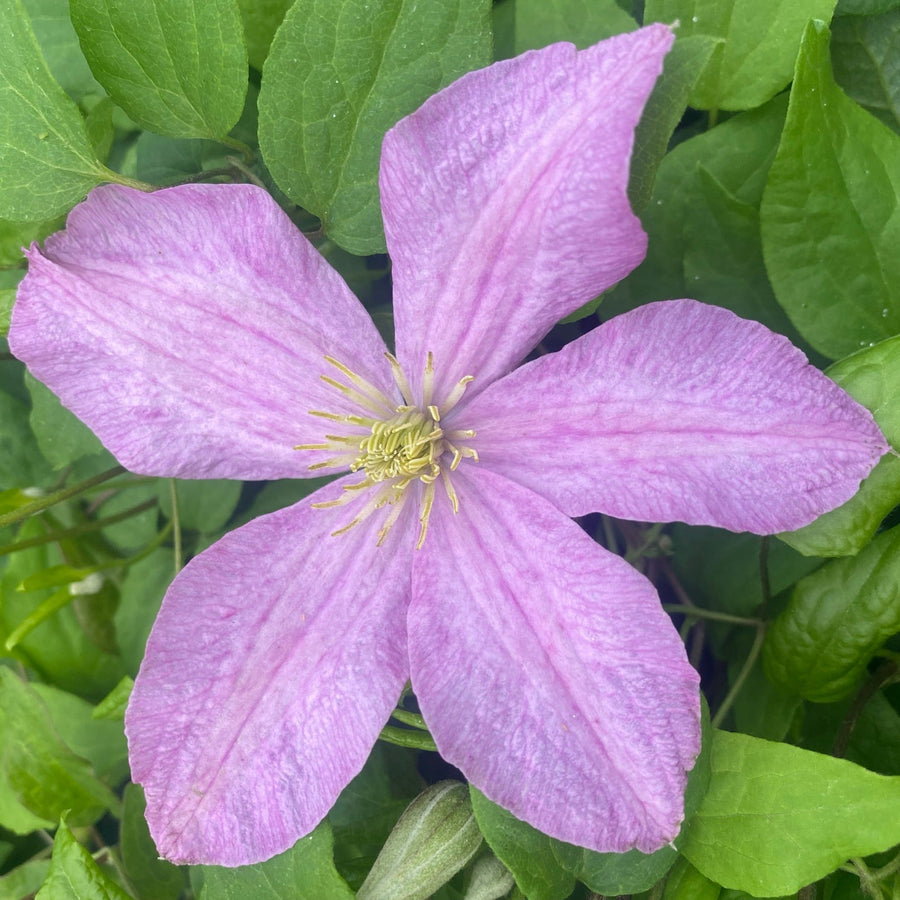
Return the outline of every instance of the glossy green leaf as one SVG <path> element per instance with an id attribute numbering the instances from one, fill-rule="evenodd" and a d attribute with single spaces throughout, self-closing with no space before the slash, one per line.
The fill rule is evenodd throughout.
<path id="1" fill-rule="evenodd" d="M 122 858 L 129 881 L 135 887 L 139 900 L 178 900 L 186 885 L 186 870 L 178 867 L 159 857 L 144 816 L 146 804 L 143 792 L 139 785 L 127 784 L 123 800 L 123 815 L 120 836 Z"/>
<path id="2" fill-rule="evenodd" d="M 50 390 L 27 373 L 26 384 L 32 399 L 31 425 L 41 451 L 55 469 L 61 469 L 84 456 L 100 452 L 104 449 L 98 438 L 73 414 L 67 410 Z"/>
<path id="3" fill-rule="evenodd" d="M 900 331 L 900 256 L 895 252 L 900 240 L 900 137 L 848 99 L 833 81 L 829 56 L 829 33 L 821 23 L 809 23 L 798 59 L 788 116 L 776 159 L 771 167 L 761 209 L 763 248 L 767 267 L 777 298 L 805 339 L 827 357 L 839 358 Z"/>
<path id="4" fill-rule="evenodd" d="M 362 255 L 385 250 L 377 188 L 381 142 L 387 129 L 461 74 L 491 62 L 490 5 L 486 0 L 340 0 L 296 0 L 275 36 L 264 70 L 259 102 L 259 135 L 261 152 L 276 183 L 291 199 L 322 219 L 325 232 L 343 248 Z"/>
<path id="5" fill-rule="evenodd" d="M 691 106 L 702 109 L 744 110 L 763 105 L 789 83 L 804 26 L 811 17 L 830 21 L 836 0 L 646 0 L 645 21 L 679 22 L 679 37 L 701 34 L 723 39 L 691 94 Z"/>
<path id="6" fill-rule="evenodd" d="M 108 808 L 118 809 L 118 801 L 106 785 L 95 776 L 88 761 L 77 755 L 60 739 L 46 706 L 38 694 L 8 668 L 0 667 L 0 732 L 4 737 L 4 751 L 0 760 L 0 825 L 24 833 L 38 827 L 51 827 L 65 810 L 71 810 L 70 819 L 77 824 L 91 824 Z"/>
<path id="7" fill-rule="evenodd" d="M 273 38 L 287 11 L 292 4 L 292 0 L 237 0 L 242 21 L 250 65 L 261 71 Z"/>
<path id="8" fill-rule="evenodd" d="M 30 19 L 34 34 L 49 69 L 54 78 L 70 97 L 77 101 L 91 94 L 102 96 L 104 91 L 94 77 L 82 51 L 69 14 L 69 0 L 23 0 L 23 4 Z"/>
<path id="9" fill-rule="evenodd" d="M 836 18 L 832 25 L 832 59 L 835 81 L 850 97 L 876 116 L 895 131 L 900 130 L 900 59 L 897 54 L 900 43 L 900 9 L 895 9 L 881 15 L 869 17 L 848 16 Z"/>
<path id="10" fill-rule="evenodd" d="M 701 873 L 714 882 L 758 896 L 775 897 L 793 893 L 830 872 L 853 856 L 864 856 L 887 849 L 900 841 L 900 779 L 877 775 L 847 761 L 739 734 L 717 732 L 713 741 L 712 778 L 704 800 L 686 830 L 681 852 Z"/>
<path id="11" fill-rule="evenodd" d="M 0 216 L 16 221 L 37 221 L 49 219 L 66 211 L 83 198 L 91 188 L 105 179 L 107 173 L 94 155 L 80 111 L 50 74 L 34 36 L 21 0 L 0 0 L 0 95 L 0 169 L 4 174 L 0 187 Z"/>
<path id="12" fill-rule="evenodd" d="M 70 830 L 64 815 L 55 836 L 50 868 L 46 880 L 34 900 L 131 900 L 128 894 L 100 868 L 86 848 L 79 844 Z"/>
<path id="13" fill-rule="evenodd" d="M 203 884 L 198 900 L 321 900 L 353 900 L 353 893 L 334 868 L 332 853 L 332 834 L 328 824 L 323 822 L 309 835 L 299 840 L 290 850 L 263 863 L 235 868 L 202 866 Z"/>
<path id="14" fill-rule="evenodd" d="M 885 517 L 900 501 L 900 458 L 888 453 L 882 458 L 852 499 L 837 509 L 823 515 L 809 525 L 797 531 L 780 535 L 782 540 L 805 555 L 828 556 L 850 555 L 859 553 L 874 535 Z M 900 337 L 895 337 L 861 351 L 831 366 L 826 373 L 852 396 L 871 411 L 889 443 L 895 447 L 900 446 L 900 399 L 896 387 L 900 382 Z"/>
<path id="15" fill-rule="evenodd" d="M 568 41 L 582 49 L 612 35 L 635 30 L 638 24 L 613 0 L 515 0 L 515 54 L 543 47 L 555 42 Z"/>
<path id="16" fill-rule="evenodd" d="M 547 836 L 489 800 L 470 784 L 472 804 L 476 818 L 486 841 L 494 853 L 512 873 L 518 886 L 529 900 L 565 900 L 574 888 L 576 879 L 574 874 L 561 864 L 556 851 L 571 852 L 572 856 L 568 861 L 573 868 L 577 866 L 581 851 Z"/>
<path id="17" fill-rule="evenodd" d="M 107 0 L 70 0 L 72 20 L 86 57 L 97 80 L 134 121 L 147 130 L 176 137 L 223 137 L 235 125 L 242 111 L 247 81 L 247 62 L 242 25 L 235 0 L 129 0 L 128 4 Z"/>
<path id="18" fill-rule="evenodd" d="M 887 638 L 900 631 L 900 526 L 880 535 L 856 556 L 833 560 L 797 584 L 791 595 L 789 605 L 768 630 L 764 650 L 766 672 L 775 685 L 817 702 L 830 702 L 844 697 L 856 688 L 863 677 L 868 663 Z"/>

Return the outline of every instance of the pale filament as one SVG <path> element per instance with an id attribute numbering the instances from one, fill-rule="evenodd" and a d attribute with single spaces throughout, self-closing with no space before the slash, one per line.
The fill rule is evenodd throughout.
<path id="1" fill-rule="evenodd" d="M 314 504 L 315 508 L 340 507 L 370 488 L 371 494 L 350 522 L 332 534 L 344 533 L 385 507 L 391 507 L 377 535 L 380 546 L 400 516 L 408 498 L 407 488 L 416 481 L 422 484 L 419 514 L 420 528 L 416 548 L 423 546 L 439 478 L 455 514 L 459 508 L 459 499 L 449 477 L 464 457 L 478 461 L 478 453 L 467 444 L 476 434 L 471 429 L 444 431 L 439 423 L 459 402 L 473 377 L 465 376 L 453 387 L 443 403 L 434 403 L 434 355 L 428 352 L 423 376 L 421 406 L 415 404 L 411 387 L 396 358 L 386 353 L 398 391 L 404 402 L 397 406 L 379 389 L 334 358 L 327 356 L 326 361 L 339 371 L 345 382 L 329 375 L 319 377 L 354 402 L 364 414 L 339 414 L 315 410 L 311 414 L 357 430 L 325 435 L 322 443 L 298 445 L 296 450 L 331 451 L 330 459 L 309 466 L 310 470 L 341 467 L 365 474 L 360 481 L 344 486 L 345 493 L 335 500 Z M 449 453 L 449 461 L 442 460 Z"/>

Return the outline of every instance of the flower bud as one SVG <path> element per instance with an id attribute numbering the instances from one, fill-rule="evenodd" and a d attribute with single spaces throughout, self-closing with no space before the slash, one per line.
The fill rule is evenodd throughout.
<path id="1" fill-rule="evenodd" d="M 465 894 L 465 900 L 498 900 L 508 894 L 514 888 L 515 882 L 512 874 L 500 860 L 492 853 L 487 853 L 478 859 L 473 866 L 468 888 Z"/>
<path id="2" fill-rule="evenodd" d="M 459 782 L 445 781 L 429 787 L 413 801 L 398 821 L 357 895 L 357 900 L 425 900 L 469 862 L 481 847 L 482 837 L 473 813 L 467 787 Z"/>

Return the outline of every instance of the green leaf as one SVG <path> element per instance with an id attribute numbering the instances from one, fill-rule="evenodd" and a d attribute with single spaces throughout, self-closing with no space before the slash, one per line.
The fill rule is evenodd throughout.
<path id="1" fill-rule="evenodd" d="M 142 128 L 168 136 L 221 138 L 227 134 L 241 115 L 247 83 L 247 60 L 241 21 L 235 0 L 129 0 L 128 4 L 107 0 L 70 0 L 72 20 L 94 75 L 120 107 Z"/>
<path id="2" fill-rule="evenodd" d="M 323 900 L 353 900 L 353 893 L 334 868 L 332 853 L 332 837 L 329 825 L 324 821 L 308 836 L 299 840 L 290 850 L 263 863 L 235 868 L 202 866 L 203 888 L 197 900 Z"/>
<path id="3" fill-rule="evenodd" d="M 125 673 L 122 659 L 102 651 L 86 636 L 71 605 L 67 605 L 21 640 L 15 652 L 46 680 L 65 690 L 91 698 L 99 698 L 109 692 Z M 24 578 L 60 563 L 60 551 L 51 544 L 13 553 L 0 577 L 0 630 L 4 638 L 15 630 L 49 596 L 52 589 L 30 593 L 19 592 L 14 589 Z M 26 522 L 15 537 L 18 541 L 45 534 L 47 529 L 35 518 Z"/>
<path id="4" fill-rule="evenodd" d="M 740 732 L 768 740 L 782 740 L 787 735 L 802 700 L 793 692 L 784 692 L 775 687 L 766 676 L 761 662 L 758 658 L 746 678 L 733 706 L 735 725 Z M 729 661 L 728 672 L 729 685 L 733 685 L 743 667 L 745 659 L 732 657 Z"/>
<path id="5" fill-rule="evenodd" d="M 518 886 L 529 900 L 565 900 L 574 889 L 576 878 L 560 861 L 555 852 L 559 848 L 566 848 L 570 846 L 554 840 L 490 801 L 470 784 L 472 804 L 476 818 L 486 841 L 494 853 L 512 873 Z M 580 849 L 573 847 L 574 855 L 569 861 L 572 866 L 577 866 Z"/>
<path id="6" fill-rule="evenodd" d="M 900 10 L 895 9 L 879 16 L 869 17 L 846 16 L 835 19 L 832 25 L 832 62 L 836 82 L 850 97 L 895 131 L 900 130 L 900 68 L 897 64 L 897 49 L 900 38 Z"/>
<path id="7" fill-rule="evenodd" d="M 44 482 L 49 476 L 49 469 L 40 453 L 39 449 L 29 425 L 29 409 L 16 398 L 0 390 L 0 489 L 6 490 L 15 486 L 28 487 Z"/>
<path id="8" fill-rule="evenodd" d="M 131 900 L 128 894 L 113 881 L 97 864 L 86 849 L 78 843 L 68 827 L 65 816 L 63 816 L 56 834 L 49 873 L 35 900 Z"/>
<path id="9" fill-rule="evenodd" d="M 0 183 L 0 216 L 17 221 L 37 221 L 50 219 L 68 210 L 108 174 L 94 154 L 79 110 L 50 74 L 32 31 L 21 0 L 0 0 L 0 67 L 0 167 L 5 176 Z"/>
<path id="10" fill-rule="evenodd" d="M 238 4 L 244 31 L 250 65 L 261 71 L 273 38 L 287 11 L 292 4 L 292 0 L 238 0 Z"/>
<path id="11" fill-rule="evenodd" d="M 830 21 L 836 0 L 646 0 L 645 21 L 679 22 L 679 38 L 699 34 L 723 39 L 691 94 L 691 106 L 702 109 L 744 110 L 759 106 L 772 98 L 790 81 L 797 50 L 804 27 L 811 17 Z"/>
<path id="12" fill-rule="evenodd" d="M 85 124 L 89 139 L 98 159 L 106 160 L 110 153 L 115 135 L 115 130 L 113 122 L 113 116 L 116 108 L 114 103 L 108 97 L 104 97 L 95 104 L 88 113 L 85 119 Z"/>
<path id="13" fill-rule="evenodd" d="M 290 198 L 320 218 L 328 237 L 355 254 L 385 252 L 377 185 L 381 143 L 386 130 L 430 96 L 467 71 L 491 62 L 490 3 L 485 0 L 341 0 L 297 0 L 288 12 L 273 41 L 264 69 L 259 101 L 259 135 L 261 152 L 276 183 Z"/>
<path id="14" fill-rule="evenodd" d="M 694 604 L 705 608 L 718 610 L 745 617 L 754 616 L 763 601 L 760 567 L 761 537 L 745 533 L 737 534 L 706 526 L 688 526 L 676 523 L 669 529 L 675 551 L 671 562 Z M 771 542 L 768 549 L 767 568 L 771 594 L 777 594 L 820 565 L 819 561 L 802 557 L 791 549 L 776 542 Z"/>
<path id="15" fill-rule="evenodd" d="M 829 358 L 839 358 L 900 331 L 900 258 L 895 250 L 900 240 L 900 138 L 846 97 L 833 81 L 829 58 L 829 35 L 823 24 L 809 23 L 798 59 L 787 120 L 776 160 L 771 167 L 761 209 L 763 248 L 767 267 L 777 298 L 805 339 Z"/>
<path id="16" fill-rule="evenodd" d="M 15 287 L 8 287 L 0 285 L 0 336 L 5 338 L 9 330 L 11 319 L 12 310 L 15 300 L 16 292 Z M 0 273 L 0 277 L 4 274 L 12 274 L 10 273 Z"/>
<path id="17" fill-rule="evenodd" d="M 0 266 L 16 266 L 24 263 L 22 248 L 27 247 L 34 241 L 42 241 L 45 237 L 63 226 L 64 220 L 59 217 L 42 222 L 29 222 L 19 223 L 6 220 L 0 220 Z"/>
<path id="18" fill-rule="evenodd" d="M 556 42 L 565 41 L 574 43 L 581 50 L 607 37 L 636 29 L 638 23 L 612 0 L 515 0 L 515 55 L 531 49 L 537 49 Z"/>
<path id="19" fill-rule="evenodd" d="M 45 879 L 50 865 L 50 860 L 40 859 L 35 859 L 20 865 L 0 878 L 0 900 L 27 900 L 36 893 Z"/>
<path id="20" fill-rule="evenodd" d="M 836 15 L 843 16 L 864 16 L 877 15 L 900 7 L 900 0 L 838 0 Z"/>
<path id="21" fill-rule="evenodd" d="M 23 4 L 30 19 L 34 34 L 52 76 L 68 95 L 77 101 L 91 94 L 102 96 L 103 90 L 94 77 L 82 51 L 69 14 L 69 0 L 23 0 Z"/>
<path id="22" fill-rule="evenodd" d="M 115 784 L 125 779 L 128 774 L 127 749 L 121 718 L 117 721 L 97 717 L 91 704 L 79 697 L 50 685 L 34 683 L 29 686 L 41 698 L 49 713 L 55 730 L 69 748 L 79 756 L 89 761 L 94 772 L 108 783 Z"/>
<path id="23" fill-rule="evenodd" d="M 115 615 L 115 627 L 123 664 L 131 675 L 136 676 L 146 645 L 147 639 L 166 591 L 175 574 L 171 550 L 157 549 L 152 554 L 129 567 L 120 591 L 120 603 Z"/>
<path id="24" fill-rule="evenodd" d="M 241 481 L 211 479 L 190 481 L 174 480 L 177 496 L 179 521 L 181 528 L 195 530 L 209 534 L 217 532 L 224 527 L 237 505 L 242 487 Z M 168 518 L 173 517 L 171 487 L 173 479 L 159 480 L 157 488 L 160 508 Z"/>
<path id="25" fill-rule="evenodd" d="M 722 887 L 712 882 L 699 872 L 684 857 L 680 857 L 668 875 L 662 900 L 718 900 Z"/>
<path id="26" fill-rule="evenodd" d="M 775 685 L 817 702 L 831 702 L 846 696 L 858 686 L 872 657 L 889 637 L 900 631 L 900 530 L 899 526 L 880 535 L 855 557 L 833 560 L 796 585 L 787 608 L 768 629 L 764 650 L 766 672 Z"/>
<path id="27" fill-rule="evenodd" d="M 708 63 L 717 44 L 715 39 L 702 35 L 678 39 L 664 61 L 663 71 L 650 96 L 636 130 L 629 182 L 629 197 L 636 210 L 641 210 L 650 200 L 658 167 L 666 155 L 669 141 L 687 106 L 689 95 L 702 71 Z"/>
<path id="28" fill-rule="evenodd" d="M 224 164 L 226 157 L 226 148 L 221 144 L 213 141 L 193 139 L 179 139 L 157 135 L 150 132 L 143 132 L 136 141 L 137 163 L 137 177 L 148 182 L 156 184 L 165 184 L 182 181 L 209 168 L 215 168 Z"/>
<path id="29" fill-rule="evenodd" d="M 56 396 L 48 388 L 27 373 L 25 379 L 32 401 L 31 426 L 43 455 L 55 469 L 61 469 L 85 456 L 103 451 L 103 447 L 98 438 L 72 413 L 64 407 Z"/>
<path id="30" fill-rule="evenodd" d="M 677 145 L 663 160 L 657 172 L 651 202 L 640 212 L 649 240 L 647 259 L 604 300 L 604 314 L 610 316 L 650 301 L 668 298 L 691 297 L 728 308 L 742 317 L 754 319 L 798 341 L 799 336 L 773 295 L 762 259 L 757 213 L 769 165 L 774 158 L 785 115 L 786 98 L 778 97 L 760 109 L 737 115 L 715 128 Z"/>
<path id="31" fill-rule="evenodd" d="M 3 754 L 0 760 L 0 823 L 14 831 L 25 833 L 37 827 L 51 827 L 65 810 L 71 810 L 72 821 L 82 825 L 93 823 L 107 808 L 118 809 L 118 799 L 94 774 L 88 761 L 78 756 L 60 739 L 45 705 L 38 694 L 6 667 L 0 667 L 0 731 L 4 736 Z"/>
<path id="32" fill-rule="evenodd" d="M 142 789 L 137 784 L 128 784 L 125 789 L 123 815 L 121 830 L 121 850 L 124 866 L 130 882 L 136 889 L 139 900 L 178 900 L 186 884 L 186 871 L 160 858 L 144 816 L 146 804 Z"/>
<path id="33" fill-rule="evenodd" d="M 851 500 L 834 510 L 821 516 L 811 524 L 794 532 L 778 535 L 783 540 L 805 555 L 828 556 L 852 555 L 861 551 L 874 535 L 885 517 L 900 501 L 900 459 L 890 453 L 882 458 Z M 900 446 L 900 400 L 895 387 L 900 383 L 900 335 L 861 351 L 831 366 L 826 373 L 854 398 L 870 410 L 891 446 Z"/>
<path id="34" fill-rule="evenodd" d="M 712 777 L 707 795 L 687 828 L 682 853 L 705 877 L 724 886 L 767 897 L 791 894 L 835 869 L 849 858 L 880 852 L 900 842 L 900 818 L 896 814 L 900 800 L 900 778 L 877 775 L 849 762 L 778 743 L 719 731 L 713 740 Z"/>

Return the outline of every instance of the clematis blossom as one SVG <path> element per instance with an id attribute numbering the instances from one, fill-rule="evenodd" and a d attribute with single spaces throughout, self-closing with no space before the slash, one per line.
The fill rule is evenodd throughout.
<path id="1" fill-rule="evenodd" d="M 133 777 L 145 787 L 150 828 L 161 854 L 177 862 L 243 865 L 277 854 L 314 828 L 361 767 L 409 679 L 440 752 L 490 798 L 551 836 L 599 851 L 654 850 L 675 838 L 683 815 L 683 788 L 700 746 L 698 678 L 649 580 L 595 542 L 570 517 L 596 511 L 642 520 L 678 520 L 764 534 L 799 527 L 848 499 L 887 447 L 870 414 L 816 369 L 784 338 L 726 311 L 686 299 L 650 304 L 599 326 L 556 353 L 519 364 L 554 323 L 625 276 L 644 257 L 646 238 L 625 197 L 634 129 L 672 41 L 670 29 L 655 25 L 581 51 L 562 43 L 469 73 L 389 131 L 383 146 L 379 185 L 395 290 L 396 352 L 391 355 L 359 301 L 264 191 L 245 185 L 189 185 L 144 194 L 113 185 L 97 189 L 70 214 L 66 229 L 32 250 L 9 330 L 12 350 L 133 472 L 188 478 L 270 479 L 345 472 L 305 500 L 236 529 L 190 562 L 170 586 L 149 641 L 126 718 Z"/>

